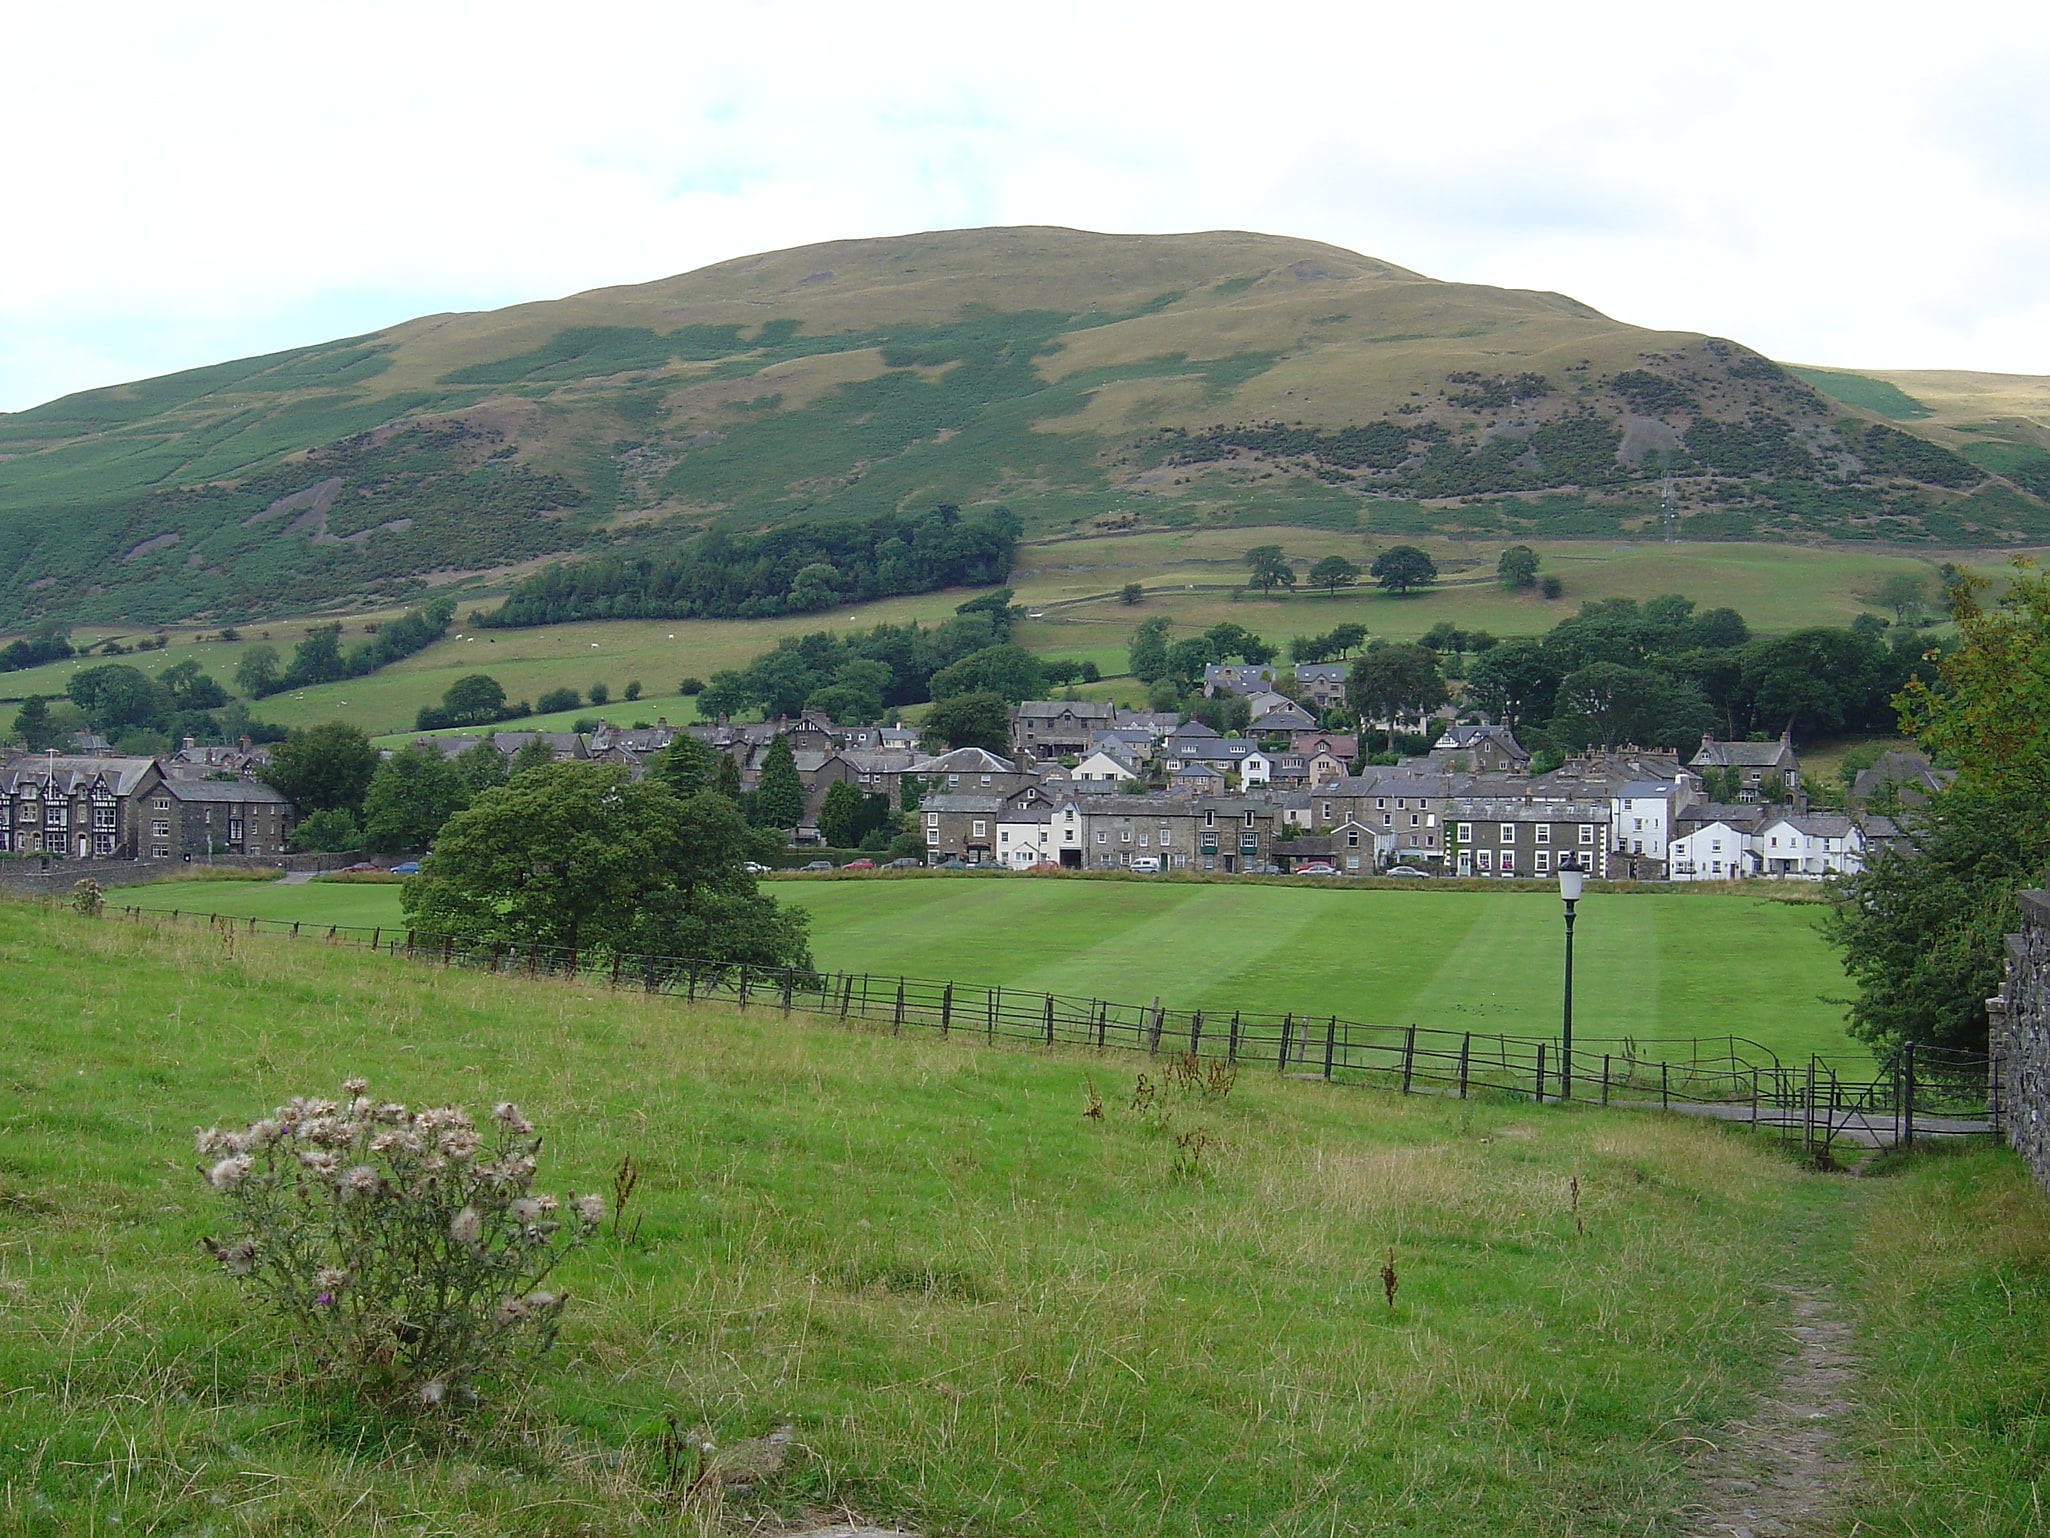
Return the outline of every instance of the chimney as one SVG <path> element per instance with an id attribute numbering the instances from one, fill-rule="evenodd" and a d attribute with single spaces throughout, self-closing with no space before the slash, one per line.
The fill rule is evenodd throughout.
<path id="1" fill-rule="evenodd" d="M 239 749 L 245 753 L 251 751 L 253 745 L 251 737 L 245 735 L 238 738 Z"/>
<path id="2" fill-rule="evenodd" d="M 657 727 L 667 728 L 666 716 L 658 716 Z"/>
<path id="3" fill-rule="evenodd" d="M 195 738 L 188 735 L 183 738 L 183 749 L 188 752 L 194 749 L 196 745 Z"/>

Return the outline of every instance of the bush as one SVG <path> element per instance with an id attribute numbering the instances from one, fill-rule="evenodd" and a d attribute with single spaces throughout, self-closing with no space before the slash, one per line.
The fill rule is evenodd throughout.
<path id="1" fill-rule="evenodd" d="M 507 1375 L 544 1354 L 555 1339 L 565 1298 L 540 1286 L 568 1252 L 589 1236 L 604 1213 L 601 1197 L 571 1193 L 566 1204 L 532 1190 L 541 1141 L 514 1104 L 500 1104 L 483 1134 L 459 1108 L 443 1107 L 410 1112 L 401 1104 L 372 1102 L 363 1079 L 351 1079 L 341 1102 L 297 1097 L 239 1133 L 211 1127 L 195 1134 L 204 1178 L 233 1214 L 229 1238 L 201 1241 L 227 1274 L 247 1287 L 321 1369 L 383 1403 L 438 1407 L 474 1402 L 478 1382 Z"/>
<path id="2" fill-rule="evenodd" d="M 582 703 L 582 697 L 577 690 L 565 687 L 548 690 L 541 694 L 535 702 L 538 713 L 549 714 L 577 709 Z"/>
<path id="3" fill-rule="evenodd" d="M 694 697 L 703 692 L 706 686 L 704 680 L 692 676 L 682 678 L 679 684 L 678 691 L 680 695 L 687 697 Z"/>
<path id="4" fill-rule="evenodd" d="M 588 696 L 590 703 L 594 706 L 603 706 L 609 702 L 610 694 L 608 685 L 601 681 L 591 685 Z"/>
<path id="5" fill-rule="evenodd" d="M 1556 575 L 1547 575 L 1542 580 L 1540 585 L 1542 596 L 1547 600 L 1556 600 L 1563 596 L 1564 586 L 1562 579 Z"/>

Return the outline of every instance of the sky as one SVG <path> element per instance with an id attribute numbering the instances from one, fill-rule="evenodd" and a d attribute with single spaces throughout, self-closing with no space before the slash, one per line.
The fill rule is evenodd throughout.
<path id="1" fill-rule="evenodd" d="M 1320 3 L 955 5 L 591 0 L 144 4 L 15 9 L 1 38 L 0 410 L 17 410 L 72 391 L 369 331 L 422 313 L 484 308 L 661 277 L 745 253 L 838 238 L 998 224 L 1056 224 L 1126 233 L 1246 228 L 1342 245 L 1438 277 L 1565 292 L 1630 323 L 1731 336 L 1786 362 L 2050 374 L 2050 6 L 1724 3 L 1713 6 Z"/>

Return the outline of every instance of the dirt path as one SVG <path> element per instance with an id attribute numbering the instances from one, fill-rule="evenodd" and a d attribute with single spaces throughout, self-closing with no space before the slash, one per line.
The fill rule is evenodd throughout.
<path id="1" fill-rule="evenodd" d="M 1703 1455 L 1703 1502 L 1687 1511 L 1689 1538 L 1788 1538 L 1833 1532 L 1830 1519 L 1850 1467 L 1840 1428 L 1849 1411 L 1856 1366 L 1849 1327 L 1838 1316 L 1832 1290 L 1824 1283 L 1781 1286 L 1788 1314 L 1785 1327 L 1790 1349 L 1775 1389 L 1758 1403 L 1750 1419 L 1730 1424 L 1716 1449 Z"/>

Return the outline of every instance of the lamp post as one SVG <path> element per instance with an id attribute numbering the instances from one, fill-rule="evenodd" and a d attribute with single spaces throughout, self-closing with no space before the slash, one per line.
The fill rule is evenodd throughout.
<path id="1" fill-rule="evenodd" d="M 1576 869 L 1559 871 L 1559 885 L 1564 908 L 1565 947 L 1564 952 L 1563 1019 L 1561 1051 L 1561 1099 L 1569 1101 L 1571 1096 L 1573 1022 L 1573 942 L 1576 906 L 1582 892 L 1583 873 Z"/>

